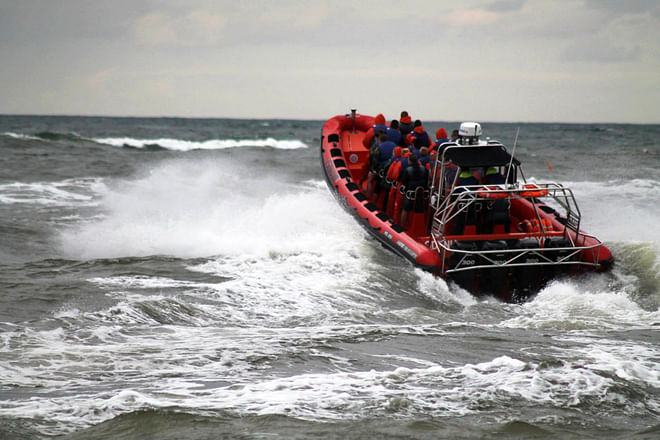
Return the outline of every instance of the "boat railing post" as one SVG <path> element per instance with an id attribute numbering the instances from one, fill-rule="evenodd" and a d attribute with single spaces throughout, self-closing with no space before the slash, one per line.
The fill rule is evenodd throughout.
<path id="1" fill-rule="evenodd" d="M 351 109 L 352 128 L 351 132 L 354 134 L 355 132 L 356 134 L 356 109 L 354 108 Z"/>

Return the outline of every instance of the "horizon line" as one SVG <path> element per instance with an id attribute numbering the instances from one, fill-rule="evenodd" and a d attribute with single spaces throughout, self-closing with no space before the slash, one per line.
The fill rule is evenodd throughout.
<path id="1" fill-rule="evenodd" d="M 266 120 L 323 122 L 337 115 L 330 116 L 326 119 L 314 118 L 272 117 L 201 116 L 172 116 L 163 115 L 157 116 L 151 115 L 147 116 L 143 115 L 79 114 L 54 113 L 0 113 L 0 117 L 72 117 L 89 118 L 144 119 L 192 119 L 245 120 Z M 660 121 L 656 122 L 637 122 L 615 121 L 589 121 L 529 120 L 482 120 L 474 121 L 484 123 L 513 124 L 519 123 L 522 124 L 606 124 L 629 125 L 660 125 Z M 432 123 L 437 122 L 444 122 L 459 123 L 467 121 L 469 119 L 426 119 L 426 122 Z"/>

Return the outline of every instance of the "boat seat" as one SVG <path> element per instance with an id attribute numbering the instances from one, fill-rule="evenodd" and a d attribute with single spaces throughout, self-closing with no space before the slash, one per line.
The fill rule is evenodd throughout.
<path id="1" fill-rule="evenodd" d="M 482 209 L 481 202 L 474 202 L 468 209 L 456 215 L 453 231 L 453 235 L 460 235 L 474 233 L 481 233 L 482 217 L 481 213 Z M 467 226 L 472 226 L 471 230 L 476 232 L 467 232 Z"/>
<path id="2" fill-rule="evenodd" d="M 496 229 L 498 233 L 504 232 L 509 234 L 510 228 L 511 221 L 509 213 L 510 203 L 507 199 L 498 199 L 487 203 L 483 221 L 483 233 L 493 233 Z"/>

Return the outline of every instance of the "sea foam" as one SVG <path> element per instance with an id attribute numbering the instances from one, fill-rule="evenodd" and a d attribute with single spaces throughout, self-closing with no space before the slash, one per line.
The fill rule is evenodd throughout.
<path id="1" fill-rule="evenodd" d="M 646 179 L 618 180 L 599 182 L 565 182 L 565 185 L 572 189 L 579 205 L 582 216 L 581 228 L 587 232 L 595 235 L 605 242 L 619 241 L 628 242 L 632 241 L 653 242 L 660 244 L 660 230 L 657 226 L 657 220 L 660 215 L 660 206 L 657 202 L 660 198 L 660 183 Z"/>
<path id="2" fill-rule="evenodd" d="M 623 292 L 612 291 L 600 274 L 578 280 L 554 280 L 531 301 L 522 305 L 518 316 L 502 322 L 499 326 L 514 328 L 552 329 L 574 331 L 596 330 L 650 329 L 655 328 L 660 322 L 660 310 L 648 311 L 643 309 Z"/>
<path id="3" fill-rule="evenodd" d="M 31 204 L 53 206 L 96 206 L 96 197 L 104 192 L 105 186 L 101 178 L 80 178 L 78 179 L 68 179 L 56 182 L 17 182 L 4 184 L 0 184 L 0 203 L 7 204 Z"/>
<path id="4" fill-rule="evenodd" d="M 27 140 L 40 140 L 41 138 L 34 136 L 24 134 L 20 133 L 10 132 L 5 132 L 1 135 L 16 139 Z"/>
<path id="5" fill-rule="evenodd" d="M 273 138 L 261 139 L 246 139 L 240 140 L 228 139 L 222 140 L 218 139 L 203 141 L 191 141 L 179 139 L 166 138 L 152 139 L 139 139 L 127 137 L 110 137 L 106 138 L 97 138 L 93 139 L 96 143 L 111 145 L 117 147 L 124 147 L 143 148 L 151 146 L 157 146 L 165 149 L 179 151 L 204 150 L 211 150 L 244 147 L 267 147 L 286 150 L 305 148 L 309 148 L 306 144 L 298 140 L 277 140 Z"/>
<path id="6" fill-rule="evenodd" d="M 324 252 L 334 249 L 351 248 L 358 228 L 346 213 L 340 210 L 327 191 L 317 185 L 295 186 L 283 182 L 277 178 L 262 175 L 253 179 L 249 187 L 237 186 L 244 174 L 255 171 L 223 159 L 215 161 L 177 161 L 161 163 L 139 178 L 114 182 L 100 201 L 100 208 L 103 218 L 79 224 L 63 232 L 61 239 L 63 254 L 76 258 L 111 258 L 125 256 L 169 255 L 180 257 L 192 257 L 246 255 L 269 256 Z"/>

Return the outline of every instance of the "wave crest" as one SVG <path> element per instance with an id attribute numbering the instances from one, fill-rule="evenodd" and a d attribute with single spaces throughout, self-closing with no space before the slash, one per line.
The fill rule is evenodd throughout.
<path id="1" fill-rule="evenodd" d="M 246 139 L 240 140 L 228 139 L 224 140 L 220 139 L 216 139 L 204 141 L 192 141 L 168 138 L 152 139 L 139 139 L 127 137 L 110 137 L 106 138 L 96 138 L 92 140 L 98 143 L 118 147 L 147 148 L 160 147 L 168 150 L 181 151 L 225 149 L 243 147 L 267 147 L 286 150 L 305 148 L 309 148 L 306 144 L 298 140 L 277 140 L 273 138 L 259 139 Z"/>

